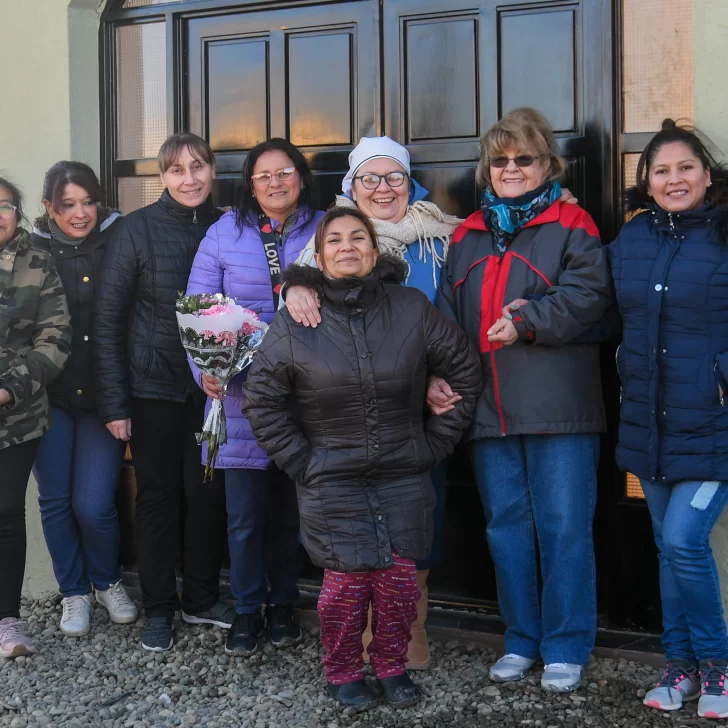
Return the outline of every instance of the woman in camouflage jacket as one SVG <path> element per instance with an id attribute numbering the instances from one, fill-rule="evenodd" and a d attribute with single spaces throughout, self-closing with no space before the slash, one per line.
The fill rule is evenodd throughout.
<path id="1" fill-rule="evenodd" d="M 33 653 L 33 645 L 24 632 L 18 615 L 24 573 L 26 544 L 25 521 L 25 497 L 27 484 L 40 437 L 49 427 L 46 386 L 61 373 L 70 352 L 71 337 L 70 318 L 65 295 L 51 255 L 33 245 L 28 233 L 18 226 L 22 218 L 20 193 L 12 183 L 0 177 L 0 472 L 3 476 L 0 480 L 0 657 L 7 658 Z"/>

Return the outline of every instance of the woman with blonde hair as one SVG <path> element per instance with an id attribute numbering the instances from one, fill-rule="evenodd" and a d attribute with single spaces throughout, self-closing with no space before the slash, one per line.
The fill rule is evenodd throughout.
<path id="1" fill-rule="evenodd" d="M 552 129 L 538 111 L 526 108 L 510 112 L 482 136 L 478 180 L 485 186 L 482 209 L 472 214 L 455 232 L 437 299 L 438 307 L 457 321 L 478 345 L 486 383 L 468 436 L 475 475 L 486 517 L 488 545 L 495 567 L 501 616 L 506 625 L 505 654 L 489 671 L 495 682 L 521 679 L 540 657 L 546 664 L 541 686 L 547 691 L 564 692 L 577 689 L 596 636 L 596 596 L 592 525 L 596 499 L 599 435 L 606 427 L 601 388 L 598 345 L 574 342 L 605 314 L 612 296 L 606 254 L 590 214 L 576 205 L 563 205 L 559 180 L 565 169 Z"/>

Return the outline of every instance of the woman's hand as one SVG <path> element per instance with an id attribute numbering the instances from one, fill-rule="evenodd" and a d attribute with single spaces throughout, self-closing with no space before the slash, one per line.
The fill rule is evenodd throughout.
<path id="1" fill-rule="evenodd" d="M 488 331 L 487 333 L 489 342 L 499 342 L 506 346 L 513 344 L 518 338 L 518 334 L 511 320 L 510 315 L 500 318 Z"/>
<path id="2" fill-rule="evenodd" d="M 321 318 L 319 310 L 321 305 L 319 297 L 316 291 L 310 288 L 298 285 L 285 288 L 285 304 L 292 317 L 297 323 L 316 328 L 321 321 Z"/>
<path id="3" fill-rule="evenodd" d="M 432 414 L 435 415 L 441 415 L 453 409 L 456 402 L 462 399 L 461 395 L 454 393 L 448 384 L 444 379 L 432 375 L 429 378 L 427 396 L 426 400 Z"/>
<path id="4" fill-rule="evenodd" d="M 511 303 L 503 307 L 502 312 L 503 317 L 507 318 L 511 317 L 513 312 L 527 305 L 528 301 L 525 299 L 517 298 L 519 299 L 514 299 Z"/>
<path id="5" fill-rule="evenodd" d="M 5 389 L 0 389 L 0 406 L 6 405 L 11 401 L 11 397 L 9 391 Z"/>
<path id="6" fill-rule="evenodd" d="M 117 420 L 106 423 L 106 427 L 111 434 L 117 439 L 124 441 L 129 441 L 131 437 L 131 419 L 123 419 L 121 420 Z"/>
<path id="7" fill-rule="evenodd" d="M 212 399 L 216 399 L 220 400 L 224 399 L 224 392 L 219 383 L 218 379 L 210 375 L 202 374 L 201 379 L 202 387 L 206 395 Z"/>
<path id="8" fill-rule="evenodd" d="M 569 189 L 563 187 L 562 191 L 562 195 L 560 199 L 561 203 L 572 204 L 578 204 L 578 199 L 573 195 Z"/>

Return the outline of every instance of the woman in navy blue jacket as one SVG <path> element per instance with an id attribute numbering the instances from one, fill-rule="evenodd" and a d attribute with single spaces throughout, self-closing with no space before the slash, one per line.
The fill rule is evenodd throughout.
<path id="1" fill-rule="evenodd" d="M 637 169 L 637 184 L 628 194 L 630 210 L 645 210 L 628 222 L 609 249 L 619 308 L 623 323 L 623 339 L 616 358 L 623 386 L 617 457 L 620 468 L 639 476 L 649 507 L 658 551 L 667 667 L 661 681 L 644 697 L 645 706 L 668 711 L 679 709 L 684 701 L 700 697 L 698 715 L 713 718 L 728 718 L 728 641 L 717 572 L 708 537 L 728 500 L 728 408 L 724 407 L 724 393 L 728 387 L 728 207 L 724 202 L 724 173 L 695 133 L 667 119 L 642 154 Z"/>

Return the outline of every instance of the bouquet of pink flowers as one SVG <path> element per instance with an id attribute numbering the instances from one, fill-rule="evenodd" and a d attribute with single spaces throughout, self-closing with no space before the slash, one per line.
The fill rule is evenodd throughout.
<path id="1" fill-rule="evenodd" d="M 176 314 L 182 343 L 192 362 L 205 374 L 216 377 L 224 393 L 231 379 L 250 365 L 268 327 L 255 313 L 236 304 L 234 300 L 218 293 L 214 294 L 180 295 L 176 302 Z M 197 436 L 198 444 L 207 441 L 208 447 L 205 480 L 212 478 L 219 447 L 227 442 L 227 425 L 222 401 L 214 399 L 201 431 Z"/>

